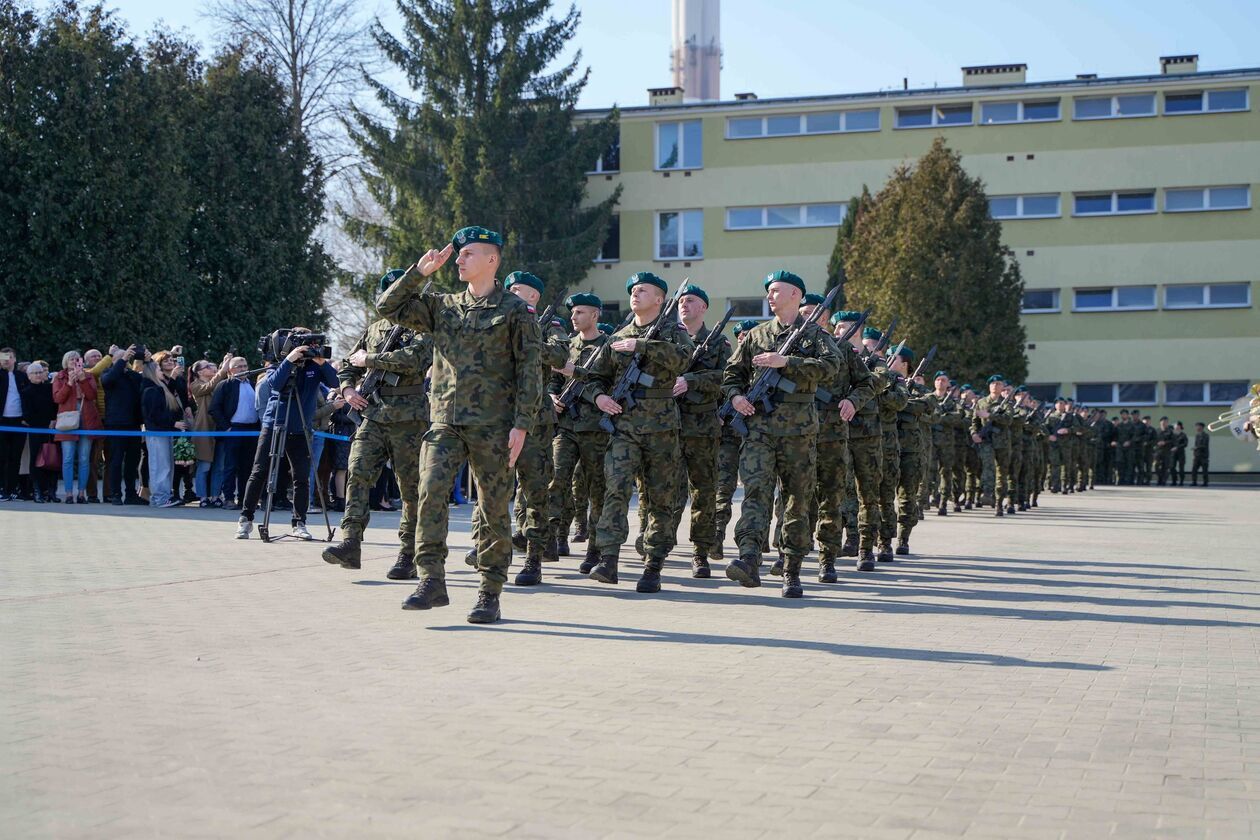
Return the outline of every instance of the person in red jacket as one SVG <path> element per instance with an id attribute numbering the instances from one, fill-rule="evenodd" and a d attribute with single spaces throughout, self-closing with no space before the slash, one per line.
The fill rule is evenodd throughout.
<path id="1" fill-rule="evenodd" d="M 78 352 L 71 350 L 62 357 L 62 368 L 53 379 L 53 397 L 59 414 L 76 411 L 80 413 L 79 431 L 100 430 L 102 426 L 96 403 L 97 380 L 85 369 L 82 357 Z M 62 477 L 66 504 L 75 503 L 74 483 L 76 463 L 78 468 L 78 503 L 86 504 L 92 446 L 92 438 L 72 433 L 65 433 L 54 436 L 62 449 Z"/>

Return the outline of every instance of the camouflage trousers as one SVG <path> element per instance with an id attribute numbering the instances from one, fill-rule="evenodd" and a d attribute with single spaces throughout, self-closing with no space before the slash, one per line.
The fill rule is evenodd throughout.
<path id="1" fill-rule="evenodd" d="M 816 442 L 816 476 L 815 513 L 812 518 L 821 556 L 838 557 L 843 544 L 843 534 L 844 522 L 841 509 L 849 479 L 848 439 L 842 438 Z"/>
<path id="2" fill-rule="evenodd" d="M 444 580 L 449 526 L 449 494 L 463 463 L 468 462 L 478 493 L 477 509 L 482 518 L 475 541 L 482 591 L 498 594 L 502 590 L 511 561 L 511 518 L 509 510 L 513 484 L 512 470 L 508 467 L 507 446 L 509 430 L 506 426 L 460 426 L 437 423 L 424 435 L 419 464 L 420 475 L 416 533 L 416 562 L 422 579 Z"/>
<path id="3" fill-rule="evenodd" d="M 1069 437 L 1060 440 L 1062 467 L 1062 477 L 1064 489 L 1074 488 L 1076 484 L 1076 457 L 1074 441 Z"/>
<path id="4" fill-rule="evenodd" d="M 929 431 L 921 431 L 922 446 L 920 455 L 919 482 L 919 493 L 920 509 L 930 506 L 932 496 L 938 486 L 938 468 L 936 446 Z"/>
<path id="5" fill-rule="evenodd" d="M 1118 447 L 1118 454 L 1117 459 L 1118 463 L 1119 483 L 1125 485 L 1133 484 L 1135 479 L 1134 466 L 1134 450 L 1131 444 L 1127 447 L 1122 444 Z"/>
<path id="6" fill-rule="evenodd" d="M 689 540 L 699 553 L 702 548 L 706 557 L 719 541 L 716 525 L 716 493 L 718 473 L 719 436 L 715 435 L 682 437 L 679 441 L 685 478 L 680 474 L 667 528 L 674 542 L 689 498 L 691 506 Z"/>
<path id="7" fill-rule="evenodd" d="M 577 523 L 578 527 L 589 531 L 590 509 L 598 497 L 601 510 L 603 497 L 602 482 L 598 495 L 591 491 L 591 478 L 596 475 L 601 483 L 603 474 L 602 465 L 603 456 L 601 452 L 598 462 L 598 466 L 589 471 L 579 462 L 573 472 L 573 477 L 569 493 L 563 494 L 562 498 L 565 503 L 561 510 L 561 533 L 568 533 L 571 524 Z M 594 515 L 594 520 L 598 521 L 598 515 Z"/>
<path id="8" fill-rule="evenodd" d="M 979 453 L 979 445 L 969 443 L 964 452 L 963 465 L 965 475 L 964 488 L 964 497 L 973 502 L 979 497 L 982 485 L 982 463 Z"/>
<path id="9" fill-rule="evenodd" d="M 370 521 L 369 496 L 386 462 L 391 460 L 402 498 L 402 507 L 398 533 L 401 547 L 408 555 L 414 555 L 417 507 L 419 490 L 419 464 L 423 436 L 428 429 L 427 421 L 384 423 L 365 418 L 352 438 L 347 471 L 345 508 L 340 527 L 344 537 L 361 539 Z"/>
<path id="10" fill-rule="evenodd" d="M 1013 504 L 1020 504 L 1025 500 L 1024 495 L 1025 463 L 1024 465 L 1022 442 L 1017 441 L 1012 446 L 1010 460 L 1010 498 Z"/>
<path id="11" fill-rule="evenodd" d="M 857 487 L 853 464 L 853 458 L 850 445 L 846 440 L 844 486 L 839 510 L 846 533 L 852 539 L 856 539 L 859 533 L 858 522 L 859 504 Z"/>
<path id="12" fill-rule="evenodd" d="M 1011 496 L 1010 479 L 1010 448 L 1006 446 L 996 446 L 990 441 L 984 441 L 977 447 L 981 465 L 981 484 L 980 489 L 981 497 L 984 502 L 999 505 Z"/>
<path id="13" fill-rule="evenodd" d="M 954 448 L 952 442 L 948 444 L 938 444 L 935 451 L 938 468 L 937 472 L 936 491 L 940 506 L 945 506 L 956 499 L 958 490 L 955 484 L 957 470 L 956 468 Z"/>
<path id="14" fill-rule="evenodd" d="M 738 484 L 740 451 L 742 447 L 742 438 L 723 432 L 718 447 L 718 459 L 715 514 L 715 529 L 719 543 L 724 541 L 732 515 L 732 499 Z"/>
<path id="15" fill-rule="evenodd" d="M 1050 489 L 1054 492 L 1059 492 L 1062 488 L 1062 475 L 1063 467 L 1062 450 L 1057 441 L 1051 445 L 1049 452 L 1048 470 Z"/>
<path id="16" fill-rule="evenodd" d="M 588 498 L 591 510 L 591 519 L 597 522 L 602 511 L 604 492 L 603 464 L 610 436 L 602 431 L 578 431 L 562 428 L 552 442 L 554 471 L 549 490 L 549 508 L 552 532 L 566 537 L 574 515 L 575 503 L 582 507 L 581 521 L 585 521 Z M 574 491 L 578 471 L 588 483 L 588 497 L 576 497 Z"/>
<path id="17" fill-rule="evenodd" d="M 922 452 L 902 450 L 899 455 L 899 477 L 897 497 L 899 509 L 898 518 L 898 539 L 908 540 L 911 532 L 919 520 L 921 498 L 919 489 L 922 473 Z"/>
<path id="18" fill-rule="evenodd" d="M 849 449 L 859 504 L 857 524 L 861 550 L 874 550 L 881 526 L 880 489 L 883 469 L 883 451 L 881 438 L 875 436 L 849 439 Z"/>
<path id="19" fill-rule="evenodd" d="M 604 458 L 604 497 L 601 514 L 595 527 L 597 534 L 597 547 L 601 554 L 616 554 L 629 535 L 628 509 L 633 489 L 640 471 L 654 478 L 646 487 L 646 498 L 640 497 L 640 506 L 645 511 L 646 523 L 644 544 L 650 558 L 663 559 L 673 547 L 673 539 L 668 530 L 670 514 L 674 502 L 680 460 L 678 434 L 677 430 L 641 432 L 619 430 L 610 440 Z"/>
<path id="20" fill-rule="evenodd" d="M 513 502 L 516 529 L 530 541 L 541 544 L 551 537 L 551 519 L 548 495 L 553 473 L 552 450 L 552 427 L 539 425 L 529 431 L 514 470 L 517 486 Z M 474 509 L 471 525 L 471 537 L 476 542 L 484 520 L 480 497 Z"/>
<path id="21" fill-rule="evenodd" d="M 896 499 L 897 491 L 901 481 L 900 462 L 900 450 L 896 435 L 885 434 L 882 443 L 882 464 L 879 488 L 879 501 L 880 515 L 879 536 L 881 544 L 891 543 L 895 533 L 897 521 Z"/>
<path id="22" fill-rule="evenodd" d="M 740 475 L 745 491 L 741 515 L 735 527 L 735 537 L 741 557 L 760 557 L 763 540 L 769 526 L 776 486 L 781 482 L 784 507 L 781 547 L 786 557 L 798 563 L 811 549 L 809 507 L 815 491 L 816 433 L 790 436 L 776 436 L 755 432 L 745 439 L 740 458 Z"/>

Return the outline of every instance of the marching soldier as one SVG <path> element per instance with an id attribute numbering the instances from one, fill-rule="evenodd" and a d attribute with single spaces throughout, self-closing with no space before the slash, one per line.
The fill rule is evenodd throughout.
<path id="1" fill-rule="evenodd" d="M 995 374 L 988 378 L 989 395 L 976 401 L 972 426 L 972 439 L 977 444 L 982 468 L 982 480 L 980 504 L 988 504 L 995 508 L 995 516 L 1000 517 L 1004 515 L 1004 506 L 1011 493 L 1009 481 L 1010 457 L 1009 437 L 1010 415 L 1006 408 L 1003 393 L 1006 384 L 1003 375 Z"/>
<path id="2" fill-rule="evenodd" d="M 937 402 L 937 417 L 932 429 L 936 465 L 936 483 L 933 490 L 938 505 L 937 516 L 947 516 L 950 502 L 956 500 L 955 475 L 955 447 L 956 429 L 961 425 L 961 415 L 946 371 L 937 371 L 934 378 L 934 392 Z"/>
<path id="3" fill-rule="evenodd" d="M 1202 474 L 1202 483 L 1203 487 L 1208 487 L 1209 451 L 1210 440 L 1205 425 L 1201 422 L 1195 422 L 1196 432 L 1193 447 L 1193 455 L 1191 471 L 1192 486 L 1198 486 L 1198 476 Z"/>
<path id="4" fill-rule="evenodd" d="M 867 362 L 873 365 L 876 373 L 886 379 L 888 387 L 879 393 L 877 400 L 881 430 L 881 476 L 879 486 L 879 505 L 880 509 L 879 544 L 876 559 L 880 562 L 892 562 L 894 558 L 892 545 L 897 526 L 896 494 L 900 481 L 900 435 L 896 416 L 906 407 L 908 396 L 904 381 L 889 366 L 891 360 L 886 360 L 882 353 L 874 350 L 882 338 L 882 332 L 872 326 L 863 329 L 863 341 L 872 352 Z"/>
<path id="5" fill-rule="evenodd" d="M 909 544 L 910 533 L 920 520 L 920 496 L 919 487 L 922 477 L 923 437 L 921 431 L 921 417 L 934 411 L 933 398 L 923 385 L 903 379 L 909 372 L 909 366 L 916 356 L 911 349 L 903 346 L 896 357 L 890 360 L 891 371 L 899 376 L 898 384 L 905 388 L 907 397 L 904 405 L 896 414 L 899 449 L 899 461 L 897 495 L 899 511 L 896 553 L 904 555 L 910 553 Z"/>
<path id="6" fill-rule="evenodd" d="M 872 375 L 871 386 L 876 398 L 869 399 L 857 408 L 855 415 L 849 422 L 848 450 L 858 505 L 857 525 L 859 540 L 856 567 L 858 571 L 869 572 L 876 569 L 875 549 L 881 523 L 880 488 L 882 472 L 882 431 L 877 397 L 890 386 L 884 375 Z M 861 313 L 853 311 L 841 311 L 832 318 L 834 334 L 838 337 L 861 318 Z M 857 331 L 851 336 L 849 342 L 856 354 L 864 350 L 863 332 Z"/>
<path id="7" fill-rule="evenodd" d="M 718 545 L 709 558 L 713 560 L 724 559 L 723 545 L 732 514 L 732 500 L 738 483 L 739 471 L 739 456 L 743 441 L 742 437 L 727 425 L 723 424 L 720 438 L 718 460 L 718 477 L 716 497 L 716 526 Z M 733 330 L 737 343 L 743 341 L 749 331 L 758 325 L 758 320 L 746 319 L 736 324 Z"/>

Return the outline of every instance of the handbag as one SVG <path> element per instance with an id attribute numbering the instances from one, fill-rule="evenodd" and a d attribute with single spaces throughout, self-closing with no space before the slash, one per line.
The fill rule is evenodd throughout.
<path id="1" fill-rule="evenodd" d="M 62 461 L 60 447 L 56 442 L 46 442 L 41 445 L 36 460 L 35 467 L 55 472 L 61 469 Z"/>
<path id="2" fill-rule="evenodd" d="M 55 430 L 59 432 L 70 432 L 79 430 L 81 422 L 81 412 L 83 400 L 78 384 L 76 383 L 76 390 L 79 394 L 76 410 L 70 411 L 58 412 L 55 424 Z"/>

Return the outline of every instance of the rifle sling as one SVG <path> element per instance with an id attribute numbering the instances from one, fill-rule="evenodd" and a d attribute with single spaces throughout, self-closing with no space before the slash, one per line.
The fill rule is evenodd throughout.
<path id="1" fill-rule="evenodd" d="M 632 389 L 631 393 L 635 399 L 672 399 L 673 395 L 672 388 L 654 388 L 642 389 L 638 388 Z"/>
<path id="2" fill-rule="evenodd" d="M 423 384 L 408 386 L 381 386 L 377 392 L 380 396 L 407 396 L 418 395 L 426 393 L 425 388 Z"/>

